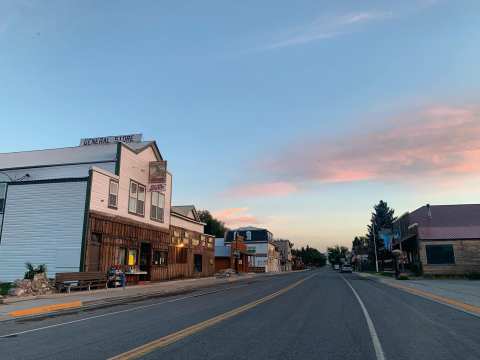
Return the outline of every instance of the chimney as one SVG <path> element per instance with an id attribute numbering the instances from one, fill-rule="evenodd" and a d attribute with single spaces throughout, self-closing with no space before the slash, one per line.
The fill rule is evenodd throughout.
<path id="1" fill-rule="evenodd" d="M 430 204 L 425 205 L 427 206 L 427 215 L 429 219 L 432 219 L 432 215 L 431 208 Z"/>

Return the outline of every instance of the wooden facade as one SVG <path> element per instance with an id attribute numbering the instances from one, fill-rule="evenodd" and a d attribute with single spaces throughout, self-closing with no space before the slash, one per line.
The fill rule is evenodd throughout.
<path id="1" fill-rule="evenodd" d="M 119 268 L 127 273 L 141 273 L 137 279 L 141 281 L 157 281 L 184 278 L 210 276 L 214 275 L 214 237 L 172 226 L 168 232 L 160 228 L 116 216 L 111 216 L 91 211 L 89 217 L 83 271 L 99 271 L 106 272 L 112 267 Z M 133 274 L 128 276 L 129 282 L 136 282 Z"/>

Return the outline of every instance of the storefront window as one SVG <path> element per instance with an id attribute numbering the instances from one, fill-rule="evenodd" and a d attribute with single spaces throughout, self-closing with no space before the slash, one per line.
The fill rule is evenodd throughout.
<path id="1" fill-rule="evenodd" d="M 153 265 L 167 265 L 167 263 L 168 253 L 165 251 L 154 251 L 153 256 Z"/>
<path id="2" fill-rule="evenodd" d="M 127 249 L 125 248 L 119 248 L 117 252 L 116 263 L 116 264 L 121 265 L 125 265 L 126 263 L 126 259 Z"/>
<path id="3" fill-rule="evenodd" d="M 426 249 L 427 263 L 430 264 L 455 264 L 454 250 L 452 245 L 426 245 Z"/>
<path id="4" fill-rule="evenodd" d="M 137 250 L 135 249 L 129 249 L 128 252 L 128 265 L 131 266 L 135 266 L 137 263 Z"/>

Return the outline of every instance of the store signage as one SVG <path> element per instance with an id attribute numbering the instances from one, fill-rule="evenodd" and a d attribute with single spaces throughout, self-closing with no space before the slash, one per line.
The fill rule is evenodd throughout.
<path id="1" fill-rule="evenodd" d="M 142 141 L 142 134 L 132 134 L 128 135 L 108 136 L 104 137 L 88 138 L 81 139 L 80 146 L 97 145 L 105 144 L 109 144 L 121 142 L 126 143 L 138 143 Z"/>
<path id="2" fill-rule="evenodd" d="M 160 161 L 149 162 L 149 191 L 151 192 L 155 191 L 156 192 L 160 192 L 165 193 L 167 184 L 167 161 Z"/>

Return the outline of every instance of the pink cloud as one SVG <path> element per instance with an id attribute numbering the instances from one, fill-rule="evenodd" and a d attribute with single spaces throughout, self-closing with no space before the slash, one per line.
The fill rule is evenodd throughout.
<path id="1" fill-rule="evenodd" d="M 260 183 L 256 183 L 238 186 L 231 189 L 227 191 L 226 195 L 236 197 L 251 197 L 280 196 L 284 196 L 288 195 L 297 191 L 297 187 L 293 184 L 285 181 L 278 181 L 280 182 Z"/>
<path id="2" fill-rule="evenodd" d="M 216 211 L 211 214 L 218 219 L 222 221 L 228 226 L 232 227 L 251 224 L 257 224 L 259 223 L 258 219 L 254 216 L 248 213 L 249 208 L 243 207 L 237 208 L 230 208 Z"/>
<path id="3" fill-rule="evenodd" d="M 279 180 L 280 188 L 295 189 L 303 182 L 316 182 L 327 183 L 390 180 L 420 179 L 424 177 L 448 177 L 459 175 L 480 173 L 480 108 L 475 106 L 456 107 L 446 106 L 435 106 L 406 113 L 399 116 L 376 123 L 374 129 L 346 134 L 330 139 L 302 139 L 285 150 L 281 151 L 268 161 L 259 165 L 259 169 L 269 176 Z M 274 194 L 278 191 L 267 186 L 257 185 L 245 187 L 244 192 L 260 196 L 265 190 Z"/>

